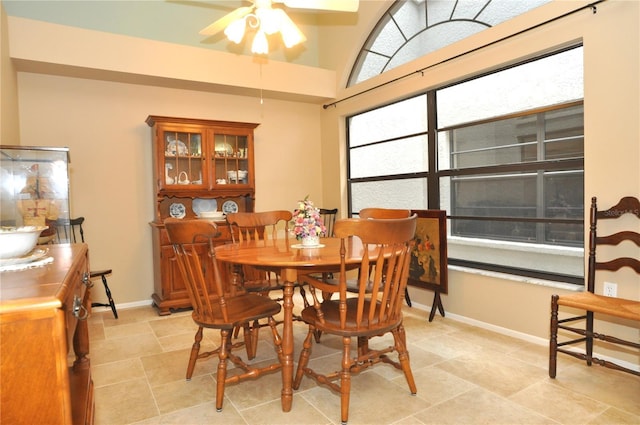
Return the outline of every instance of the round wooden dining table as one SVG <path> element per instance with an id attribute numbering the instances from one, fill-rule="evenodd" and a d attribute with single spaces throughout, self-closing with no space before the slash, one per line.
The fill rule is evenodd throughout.
<path id="1" fill-rule="evenodd" d="M 293 289 L 299 273 L 337 272 L 340 267 L 340 238 L 322 238 L 318 247 L 305 248 L 300 245 L 297 240 L 287 238 L 272 240 L 245 241 L 217 246 L 215 250 L 217 260 L 222 262 L 263 267 L 270 269 L 279 268 L 279 273 L 284 285 L 282 347 L 283 352 L 282 381 L 283 385 L 281 397 L 283 411 L 287 412 L 291 410 L 293 392 L 292 388 L 294 363 L 293 354 L 294 349 L 293 338 Z M 360 238 L 348 238 L 345 247 L 345 263 L 357 267 L 361 262 L 363 255 L 363 248 Z"/>

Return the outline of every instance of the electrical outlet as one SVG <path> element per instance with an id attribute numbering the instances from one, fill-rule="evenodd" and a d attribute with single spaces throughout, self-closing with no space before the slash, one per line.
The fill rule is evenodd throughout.
<path id="1" fill-rule="evenodd" d="M 603 292 L 605 296 L 614 297 L 618 296 L 617 295 L 617 284 L 615 283 L 608 282 L 604 282 L 604 290 Z"/>

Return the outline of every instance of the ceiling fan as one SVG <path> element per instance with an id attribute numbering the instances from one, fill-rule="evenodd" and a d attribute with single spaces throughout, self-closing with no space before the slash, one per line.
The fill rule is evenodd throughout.
<path id="1" fill-rule="evenodd" d="M 307 39 L 286 13 L 282 7 L 274 6 L 280 4 L 287 8 L 296 9 L 305 9 L 344 12 L 357 12 L 360 0 L 248 0 L 253 4 L 241 7 L 229 13 L 200 31 L 200 35 L 214 35 L 223 30 L 228 39 L 238 44 L 242 41 L 247 26 L 256 31 L 252 46 L 252 52 L 258 54 L 268 54 L 268 42 L 265 36 L 280 32 L 286 48 L 294 46 Z"/>

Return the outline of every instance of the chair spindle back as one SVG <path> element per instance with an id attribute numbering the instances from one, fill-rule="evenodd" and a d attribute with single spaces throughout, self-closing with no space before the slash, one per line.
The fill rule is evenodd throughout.
<path id="1" fill-rule="evenodd" d="M 634 197 L 629 196 L 623 198 L 614 206 L 606 210 L 597 210 L 597 197 L 592 197 L 590 211 L 589 263 L 587 282 L 587 290 L 593 294 L 595 290 L 596 270 L 616 271 L 624 267 L 631 267 L 636 273 L 640 274 L 640 259 L 627 257 L 621 257 L 605 261 L 596 261 L 596 247 L 603 245 L 615 246 L 625 241 L 630 241 L 640 248 L 640 232 L 636 232 L 627 230 L 604 236 L 597 233 L 597 225 L 599 220 L 617 219 L 628 213 L 632 214 L 640 218 L 640 201 Z"/>
<path id="2" fill-rule="evenodd" d="M 223 321 L 228 321 L 228 315 L 225 298 L 226 294 L 215 257 L 214 240 L 219 236 L 216 224 L 205 220 L 189 220 L 167 219 L 164 224 L 176 256 L 176 262 L 185 283 L 190 300 L 195 314 L 204 317 L 213 318 L 216 310 L 212 303 L 217 301 Z M 206 254 L 202 261 L 198 251 L 198 245 L 202 246 L 205 242 L 207 249 Z M 210 290 L 211 285 L 207 285 L 207 280 L 213 281 L 214 292 Z"/>
<path id="3" fill-rule="evenodd" d="M 284 210 L 274 210 L 276 211 L 256 212 L 249 212 L 229 213 L 226 217 L 229 224 L 232 236 L 234 242 L 249 240 L 277 239 L 280 227 L 283 227 L 286 236 L 288 235 L 289 227 L 289 223 L 292 218 L 292 212 Z"/>
<path id="4" fill-rule="evenodd" d="M 413 247 L 417 215 L 408 218 L 376 220 L 349 219 L 337 220 L 335 228 L 335 236 L 341 238 L 341 262 L 339 284 L 339 300 L 342 312 L 340 320 L 342 328 L 346 327 L 348 313 L 347 292 L 347 266 L 345 257 L 346 247 L 351 237 L 359 237 L 363 244 L 363 255 L 359 273 L 358 298 L 355 320 L 357 328 L 382 328 L 396 324 L 402 317 L 401 313 L 408 276 L 411 252 Z"/>

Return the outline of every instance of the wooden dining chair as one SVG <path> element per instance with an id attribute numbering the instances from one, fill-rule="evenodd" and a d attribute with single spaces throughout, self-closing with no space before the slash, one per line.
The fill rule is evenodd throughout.
<path id="1" fill-rule="evenodd" d="M 341 239 L 340 254 L 341 258 L 340 273 L 338 285 L 333 285 L 309 275 L 301 275 L 300 279 L 309 284 L 313 305 L 303 309 L 301 317 L 310 327 L 303 344 L 293 385 L 294 390 L 299 388 L 303 376 L 307 376 L 339 393 L 341 397 L 341 420 L 343 424 L 348 421 L 351 376 L 379 362 L 389 363 L 403 372 L 411 393 L 416 394 L 417 390 L 411 369 L 403 324 L 402 308 L 404 291 L 407 284 L 411 251 L 413 247 L 417 216 L 407 218 L 378 220 L 346 219 L 336 221 L 335 236 Z M 343 346 L 340 369 L 332 373 L 322 374 L 309 367 L 315 330 L 342 337 Z M 346 261 L 346 249 L 352 237 L 360 238 L 363 245 L 360 267 L 360 290 L 356 296 L 348 295 L 346 274 L 349 266 Z M 379 349 L 369 348 L 369 339 L 387 334 L 393 334 L 394 345 Z M 323 300 L 315 291 L 338 293 L 338 299 Z M 370 277 L 375 281 L 370 292 L 365 290 L 370 268 L 374 270 Z M 357 337 L 357 351 L 352 358 L 351 339 Z M 397 361 L 387 355 L 394 351 L 398 354 Z"/>
<path id="2" fill-rule="evenodd" d="M 338 212 L 338 208 L 330 209 L 323 208 L 319 208 L 319 213 L 323 221 L 323 223 L 326 229 L 325 237 L 334 237 L 334 227 Z"/>
<path id="3" fill-rule="evenodd" d="M 223 281 L 215 256 L 214 241 L 218 234 L 216 224 L 205 220 L 189 220 L 167 219 L 164 224 L 176 256 L 176 262 L 187 289 L 193 310 L 192 318 L 198 327 L 187 367 L 186 379 L 190 381 L 197 360 L 217 354 L 219 359 L 216 381 L 216 410 L 221 412 L 223 404 L 225 385 L 256 378 L 281 368 L 282 344 L 273 316 L 280 312 L 281 308 L 279 303 L 267 297 L 236 290 L 230 282 Z M 248 328 L 244 325 L 263 319 L 267 320 L 272 332 L 277 362 L 268 364 L 250 365 L 234 354 L 233 350 L 241 345 L 232 343 L 232 331 L 237 327 Z M 200 353 L 200 345 L 203 335 L 203 328 L 219 329 L 221 337 L 220 346 L 212 351 Z M 258 342 L 257 332 L 246 332 L 244 344 L 256 347 Z M 196 244 L 207 244 L 207 253 L 202 262 Z M 227 361 L 231 361 L 239 372 L 227 376 Z"/>
<path id="4" fill-rule="evenodd" d="M 232 237 L 233 242 L 239 242 L 247 240 L 279 239 L 279 233 L 284 232 L 284 237 L 288 237 L 289 223 L 292 218 L 292 212 L 284 210 L 275 210 L 273 211 L 228 213 L 226 217 Z M 248 292 L 256 292 L 266 295 L 272 290 L 283 290 L 283 285 L 280 281 L 279 269 L 258 268 L 253 266 L 244 265 L 236 267 L 236 272 L 240 279 L 240 283 Z"/>
<path id="5" fill-rule="evenodd" d="M 359 211 L 359 217 L 363 219 L 388 219 L 405 218 L 411 216 L 411 210 L 405 209 L 396 209 L 380 208 L 373 207 L 369 208 L 364 208 Z M 405 300 L 408 306 L 412 306 L 408 288 L 405 291 Z"/>
<path id="6" fill-rule="evenodd" d="M 54 239 L 56 243 L 70 243 L 85 242 L 83 224 L 86 218 L 82 217 L 68 219 L 58 219 L 52 222 L 55 231 L 55 235 Z M 104 269 L 100 270 L 90 270 L 90 279 L 92 280 L 100 278 L 104 288 L 108 303 L 92 302 L 92 307 L 110 307 L 115 319 L 118 319 L 118 315 L 113 297 L 107 281 L 107 276 L 112 274 L 112 269 Z"/>
<path id="7" fill-rule="evenodd" d="M 289 224 L 292 219 L 292 212 L 284 210 L 273 210 L 275 211 L 230 213 L 225 216 L 234 242 L 250 240 L 274 240 L 279 238 L 281 234 L 287 239 L 289 232 Z M 279 291 L 279 295 L 274 300 L 283 301 L 283 295 L 284 285 L 280 278 L 281 269 L 277 268 L 256 267 L 249 265 L 237 265 L 233 267 L 235 278 L 246 291 L 256 293 L 267 296 L 274 291 Z M 294 288 L 299 288 L 305 306 L 309 305 L 304 288 L 299 282 L 294 282 Z M 259 326 L 254 326 L 255 333 L 261 327 L 264 323 Z M 234 333 L 236 337 L 241 329 L 237 328 Z M 299 320 L 298 315 L 294 318 Z"/>
<path id="8" fill-rule="evenodd" d="M 380 208 L 373 207 L 369 208 L 364 208 L 359 211 L 358 216 L 363 219 L 388 219 L 405 218 L 411 216 L 411 210 L 405 209 L 396 209 Z"/>

